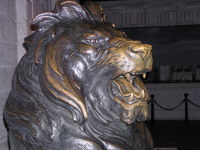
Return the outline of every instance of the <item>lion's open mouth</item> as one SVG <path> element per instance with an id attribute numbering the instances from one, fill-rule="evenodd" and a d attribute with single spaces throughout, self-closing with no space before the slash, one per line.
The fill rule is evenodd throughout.
<path id="1" fill-rule="evenodd" d="M 133 72 L 129 73 L 120 76 L 114 80 L 113 79 L 112 86 L 112 90 L 115 97 L 114 100 L 122 106 L 121 118 L 122 120 L 123 121 L 129 124 L 130 124 L 136 121 L 136 120 L 140 122 L 140 121 L 144 121 L 147 117 L 147 105 L 146 101 L 148 98 L 148 94 L 146 89 L 144 85 L 139 76 L 140 76 L 142 73 L 144 77 L 146 73 L 145 71 L 140 71 L 142 72 L 131 73 Z"/>

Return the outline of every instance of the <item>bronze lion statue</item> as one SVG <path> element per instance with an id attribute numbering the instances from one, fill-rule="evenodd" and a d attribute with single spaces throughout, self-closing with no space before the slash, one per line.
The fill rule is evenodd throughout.
<path id="1" fill-rule="evenodd" d="M 148 94 L 139 76 L 146 73 L 152 69 L 152 57 L 151 46 L 140 42 L 128 39 L 124 33 L 118 30 L 110 23 L 105 22 L 104 16 L 98 4 L 87 3 L 83 6 L 72 0 L 57 3 L 54 11 L 40 14 L 33 19 L 33 23 L 37 28 L 34 33 L 25 38 L 24 46 L 27 50 L 27 52 L 20 62 L 15 71 L 13 82 L 12 89 L 5 105 L 4 114 L 9 133 L 10 150 L 152 150 L 153 146 L 150 133 L 143 123 L 138 123 L 144 121 L 147 117 L 147 104 Z"/>

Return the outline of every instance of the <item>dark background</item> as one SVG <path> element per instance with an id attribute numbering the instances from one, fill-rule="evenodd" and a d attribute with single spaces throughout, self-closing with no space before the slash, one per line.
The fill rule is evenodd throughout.
<path id="1" fill-rule="evenodd" d="M 200 27 L 199 25 L 195 26 L 191 26 L 183 26 L 167 27 L 163 27 L 133 28 L 119 29 L 125 32 L 129 38 L 142 41 L 142 43 L 146 43 L 152 45 L 153 49 L 154 66 L 167 65 L 181 64 L 186 65 L 191 65 L 196 66 L 200 64 Z"/>

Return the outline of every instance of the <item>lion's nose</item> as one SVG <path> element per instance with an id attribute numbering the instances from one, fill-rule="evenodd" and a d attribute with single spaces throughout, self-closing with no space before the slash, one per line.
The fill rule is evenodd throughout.
<path id="1" fill-rule="evenodd" d="M 143 57 L 145 61 L 146 61 L 151 54 L 152 47 L 150 46 L 152 45 L 144 44 L 133 44 L 132 49 L 133 52 L 137 53 Z"/>
<path id="2" fill-rule="evenodd" d="M 145 71 L 150 72 L 152 70 L 153 62 L 152 54 L 150 54 L 146 61 L 145 66 Z"/>
<path id="3" fill-rule="evenodd" d="M 145 66 L 145 71 L 149 72 L 150 71 L 152 70 L 153 59 L 152 58 L 152 46 L 147 44 L 143 44 L 139 43 L 141 44 L 133 44 L 131 47 L 132 51 L 135 53 L 137 53 L 143 58 Z"/>
<path id="4" fill-rule="evenodd" d="M 147 72 L 150 72 L 152 69 L 153 62 L 152 53 L 152 46 L 147 44 L 144 44 L 144 48 L 145 46 L 144 50 L 146 54 L 144 57 L 145 63 L 145 68 Z"/>

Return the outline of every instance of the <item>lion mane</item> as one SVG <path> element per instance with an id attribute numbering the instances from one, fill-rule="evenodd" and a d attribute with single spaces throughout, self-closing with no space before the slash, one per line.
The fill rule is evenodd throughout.
<path id="1" fill-rule="evenodd" d="M 5 107 L 4 112 L 5 119 L 9 130 L 9 140 L 11 150 L 117 150 L 152 150 L 152 145 L 151 136 L 143 123 L 135 123 L 145 120 L 147 116 L 147 106 L 146 102 L 148 97 L 147 92 L 139 77 L 139 75 L 151 70 L 152 65 L 151 46 L 140 42 L 128 39 L 124 33 L 114 28 L 112 24 L 105 22 L 105 18 L 99 5 L 90 3 L 86 3 L 84 7 L 72 0 L 57 3 L 54 11 L 40 14 L 33 19 L 33 25 L 37 26 L 37 30 L 29 36 L 25 38 L 24 46 L 28 51 L 21 60 L 15 71 L 12 88 Z"/>

